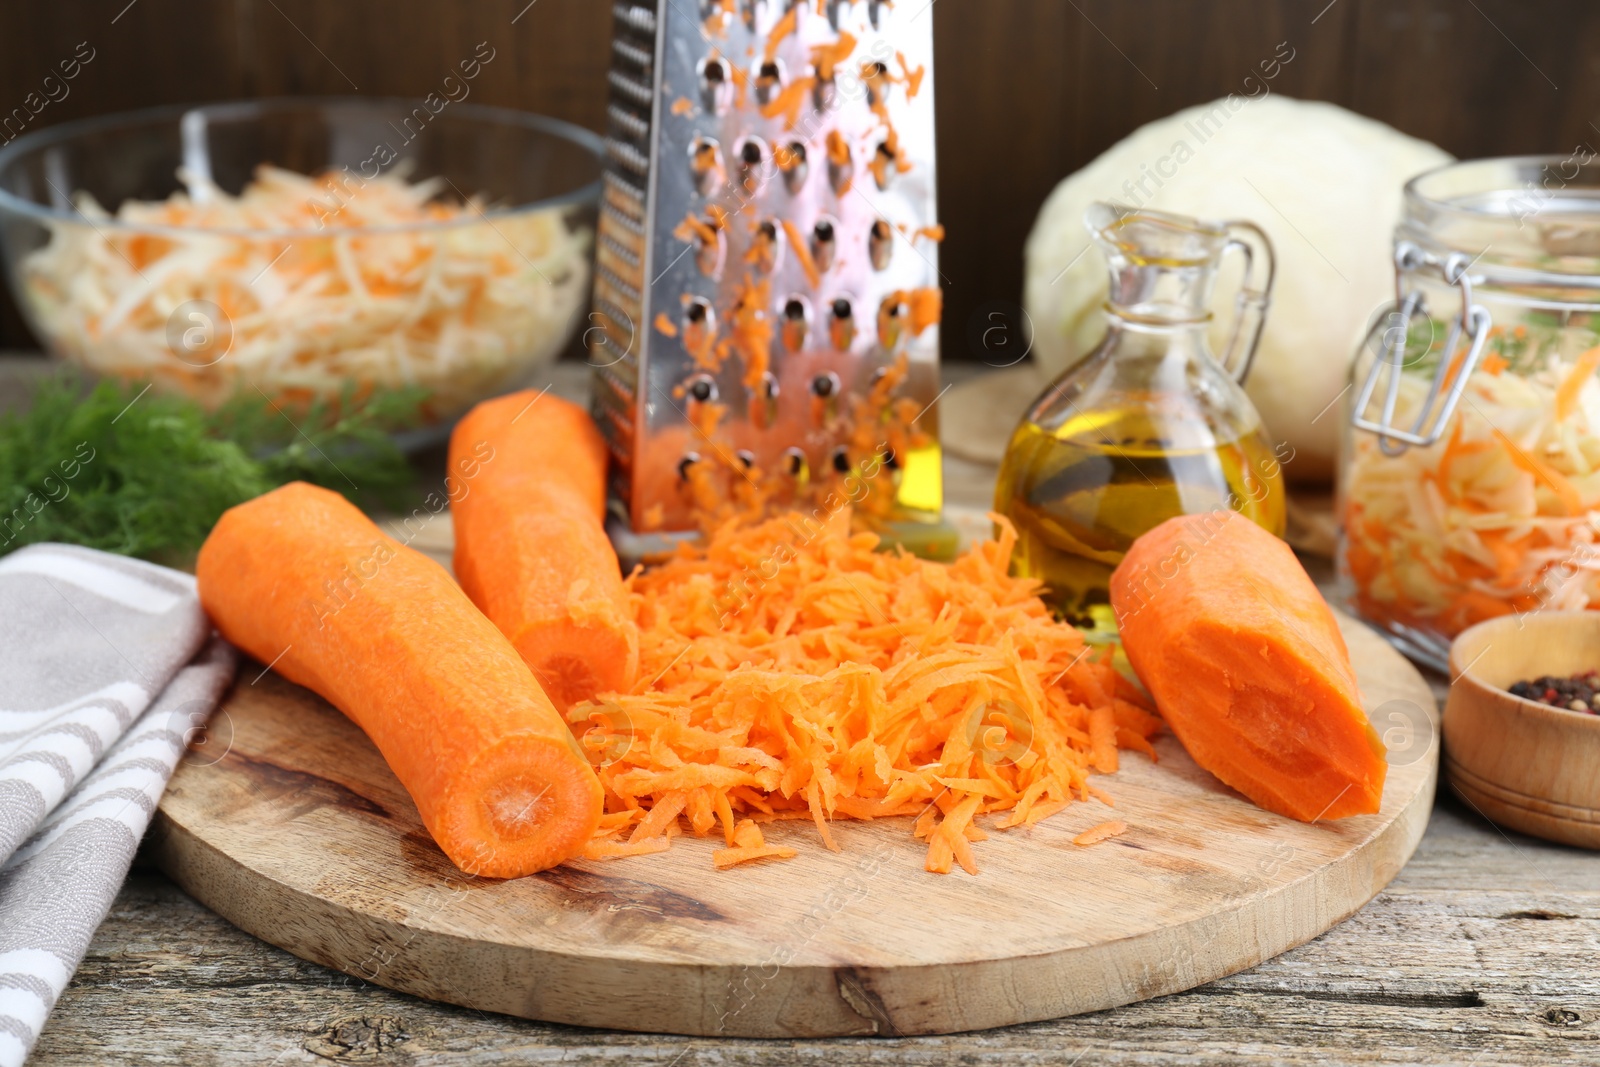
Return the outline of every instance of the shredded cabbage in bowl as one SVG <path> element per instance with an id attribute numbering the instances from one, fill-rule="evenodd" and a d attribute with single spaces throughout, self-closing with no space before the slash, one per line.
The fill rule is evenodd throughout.
<path id="1" fill-rule="evenodd" d="M 1471 377 L 1449 432 L 1439 444 L 1390 457 L 1381 452 L 1377 435 L 1351 432 L 1341 491 L 1343 528 L 1341 570 L 1358 611 L 1372 622 L 1406 628 L 1441 642 L 1484 618 L 1535 610 L 1600 608 L 1600 365 L 1599 338 L 1585 329 L 1538 330 L 1522 326 L 1492 334 L 1488 354 Z M 1403 374 L 1396 424 L 1408 424 L 1426 396 L 1432 365 Z"/>
<path id="2" fill-rule="evenodd" d="M 592 232 L 572 224 L 561 206 L 487 216 L 476 197 L 458 205 L 441 202 L 442 178 L 410 184 L 397 172 L 354 184 L 348 174 L 311 177 L 265 165 L 237 197 L 180 170 L 187 189 L 159 202 L 126 201 L 113 217 L 84 192 L 75 199 L 83 221 L 52 222 L 50 242 L 23 259 L 20 279 L 36 325 L 58 353 L 102 375 L 147 379 L 213 408 L 242 390 L 258 389 L 273 401 L 302 406 L 316 399 L 335 401 L 353 384 L 358 391 L 421 386 L 431 394 L 424 415 L 434 422 L 517 383 L 518 373 L 554 358 L 570 337 L 586 300 Z M 200 300 L 222 309 L 217 354 L 193 359 L 172 346 L 170 319 L 187 302 Z"/>

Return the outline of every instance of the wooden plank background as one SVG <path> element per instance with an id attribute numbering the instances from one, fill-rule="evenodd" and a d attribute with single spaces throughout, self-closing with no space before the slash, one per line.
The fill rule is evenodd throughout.
<path id="1" fill-rule="evenodd" d="M 1285 95 L 1333 101 L 1439 144 L 1459 157 L 1571 150 L 1578 143 L 1600 144 L 1600 4 L 1569 0 L 898 0 L 935 24 L 941 215 L 949 231 L 941 267 L 948 278 L 945 357 L 969 358 L 965 321 L 989 301 L 1020 301 L 1023 243 L 1042 200 L 1059 180 L 1142 123 L 1229 92 L 1283 41 L 1297 51 L 1272 88 Z M 604 119 L 611 4 L 601 0 L 117 0 L 0 4 L 0 114 L 9 113 L 82 41 L 95 51 L 64 99 L 46 105 L 30 128 L 74 118 L 158 104 L 294 94 L 423 95 L 481 40 L 498 51 L 472 89 L 474 100 L 551 114 L 600 130 Z M 8 294 L 0 299 L 0 349 L 33 346 Z"/>

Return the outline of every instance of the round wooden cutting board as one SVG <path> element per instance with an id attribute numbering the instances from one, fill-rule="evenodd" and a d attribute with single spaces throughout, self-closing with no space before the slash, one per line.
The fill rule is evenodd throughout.
<path id="1" fill-rule="evenodd" d="M 1391 747 L 1391 766 L 1380 815 L 1304 825 L 1263 812 L 1198 768 L 1170 735 L 1157 740 L 1160 764 L 1124 752 L 1121 772 L 1098 780 L 1130 830 L 1091 848 L 1072 845 L 1073 836 L 1114 815 L 1098 801 L 1076 804 L 1031 830 L 995 831 L 976 847 L 981 874 L 928 875 L 908 819 L 833 824 L 842 852 L 829 853 L 805 823 L 771 824 L 767 840 L 799 848 L 800 857 L 715 872 L 710 855 L 721 839 L 680 837 L 667 853 L 603 862 L 578 862 L 511 882 L 468 878 L 448 863 L 422 826 L 410 799 L 360 730 L 310 692 L 248 665 L 209 730 L 210 757 L 187 759 L 167 789 L 150 842 L 158 864 L 190 894 L 243 929 L 308 959 L 397 990 L 481 1009 L 579 1025 L 713 1036 L 913 1035 L 993 1027 L 1101 1009 L 1188 988 L 1246 968 L 1322 933 L 1364 905 L 1400 871 L 1423 833 L 1435 791 L 1438 752 L 1435 703 L 1420 675 L 1372 631 L 1341 618 L 1373 720 Z"/>

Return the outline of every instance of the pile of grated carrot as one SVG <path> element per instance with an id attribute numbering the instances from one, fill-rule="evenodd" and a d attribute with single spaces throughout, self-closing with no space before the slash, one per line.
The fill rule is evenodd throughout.
<path id="1" fill-rule="evenodd" d="M 792 514 L 756 524 L 730 522 L 650 571 L 635 572 L 627 584 L 640 634 L 640 680 L 633 691 L 574 706 L 568 715 L 605 788 L 606 814 L 584 857 L 598 859 L 664 851 L 685 823 L 698 836 L 719 827 L 727 846 L 713 858 L 718 869 L 754 859 L 792 857 L 796 850 L 765 844 L 759 824 L 779 819 L 811 818 L 825 846 L 836 851 L 830 820 L 914 816 L 914 836 L 927 841 L 926 870 L 948 874 L 953 862 L 976 874 L 973 843 L 986 839 L 977 817 L 1001 814 L 993 828 L 1030 827 L 1078 799 L 1111 799 L 1088 782 L 1091 774 L 1116 771 L 1119 746 L 1156 757 L 1149 740 L 1161 728 L 1141 693 L 1072 627 L 1052 619 L 1032 580 L 1008 575 L 1015 530 L 998 516 L 999 540 L 978 544 L 951 565 L 880 550 L 876 534 L 851 531 L 848 509 L 823 518 Z"/>

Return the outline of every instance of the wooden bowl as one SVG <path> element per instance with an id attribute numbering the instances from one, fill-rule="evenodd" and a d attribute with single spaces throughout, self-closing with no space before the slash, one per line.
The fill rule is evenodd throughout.
<path id="1" fill-rule="evenodd" d="M 1547 675 L 1562 677 L 1600 668 L 1600 611 L 1572 611 L 1506 616 L 1481 623 L 1463 632 L 1452 645 L 1450 659 L 1452 682 L 1443 719 L 1444 764 L 1451 786 L 1462 798 L 1494 822 L 1539 837 L 1588 848 L 1600 848 L 1600 716 L 1557 708 L 1511 695 L 1506 688 L 1515 682 Z"/>

